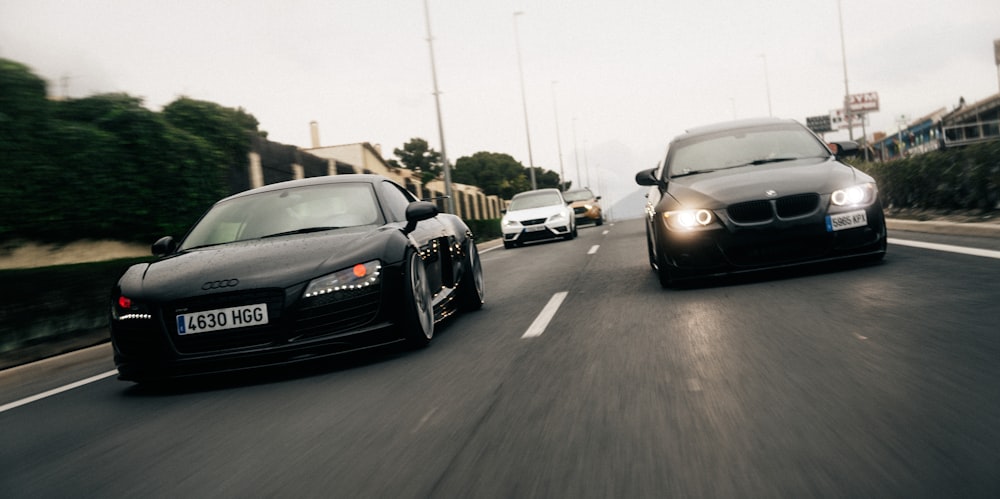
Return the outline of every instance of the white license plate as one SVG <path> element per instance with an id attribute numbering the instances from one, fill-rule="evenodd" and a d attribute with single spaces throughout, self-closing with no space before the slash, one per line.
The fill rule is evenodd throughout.
<path id="1" fill-rule="evenodd" d="M 524 228 L 525 232 L 533 232 L 542 231 L 546 229 L 547 228 L 543 225 L 537 225 L 533 226 L 528 226 Z"/>
<path id="2" fill-rule="evenodd" d="M 268 324 L 267 305 L 262 303 L 253 305 L 234 307 L 176 315 L 178 335 L 184 335 L 238 328 Z"/>
<path id="3" fill-rule="evenodd" d="M 862 210 L 855 211 L 833 215 L 828 215 L 826 219 L 826 227 L 828 232 L 832 232 L 851 228 L 867 226 L 867 216 L 866 211 Z"/>

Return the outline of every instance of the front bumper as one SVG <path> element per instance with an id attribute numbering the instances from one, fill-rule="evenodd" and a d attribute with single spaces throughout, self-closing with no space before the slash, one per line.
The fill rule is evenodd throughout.
<path id="1" fill-rule="evenodd" d="M 384 271 L 384 280 L 378 288 L 323 295 L 309 302 L 299 300 L 305 284 L 286 289 L 271 288 L 212 294 L 163 303 L 147 304 L 148 313 L 141 317 L 124 319 L 111 317 L 111 336 L 116 366 L 121 380 L 144 381 L 234 371 L 293 363 L 338 354 L 361 350 L 398 341 L 403 337 L 393 312 L 395 308 L 383 306 L 387 303 L 398 304 L 402 299 L 402 276 L 395 266 Z M 251 303 L 265 303 L 270 321 L 263 325 L 186 335 L 177 334 L 176 315 L 182 311 L 214 310 Z"/>
<path id="2" fill-rule="evenodd" d="M 776 220 L 766 224 L 740 225 L 724 219 L 720 228 L 688 232 L 671 231 L 662 221 L 655 226 L 657 248 L 663 264 L 669 265 L 676 278 L 728 274 L 878 254 L 884 252 L 886 232 L 884 215 L 879 202 L 865 208 L 868 223 L 864 226 L 836 231 L 828 231 L 825 212 L 789 221 Z"/>
<path id="3" fill-rule="evenodd" d="M 518 244 L 532 242 L 543 241 L 567 237 L 571 230 L 570 224 L 563 225 L 549 224 L 537 224 L 535 225 L 526 225 L 513 229 L 504 228 L 503 233 L 504 241 L 508 243 L 514 243 Z"/>

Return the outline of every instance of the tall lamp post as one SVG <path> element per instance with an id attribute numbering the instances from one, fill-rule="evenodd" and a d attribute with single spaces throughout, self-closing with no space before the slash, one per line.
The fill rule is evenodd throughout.
<path id="1" fill-rule="evenodd" d="M 849 139 L 853 142 L 853 126 L 849 103 L 850 95 L 848 84 L 848 78 L 846 58 L 846 51 L 844 38 L 843 21 L 842 9 L 840 0 L 838 0 L 838 11 L 843 67 L 845 92 L 843 105 L 844 111 L 844 118 L 847 124 L 849 132 Z"/>
<path id="2" fill-rule="evenodd" d="M 435 60 L 433 46 L 433 41 L 429 16 L 428 0 L 424 0 L 424 5 L 427 33 L 427 39 L 430 51 L 430 59 L 436 110 L 441 151 L 441 159 L 443 163 L 443 171 L 445 190 L 447 212 L 452 214 L 456 213 L 452 196 L 451 173 L 445 149 L 445 142 L 441 112 L 440 99 L 440 94 L 437 81 Z"/>
<path id="3" fill-rule="evenodd" d="M 524 13 L 521 11 L 516 11 L 513 15 L 514 32 L 520 80 L 520 85 L 522 97 L 522 105 L 523 109 L 527 142 L 530 178 L 532 191 L 537 189 L 532 153 L 526 99 L 524 79 L 519 38 L 517 21 L 517 17 Z"/>
<path id="4" fill-rule="evenodd" d="M 769 117 L 773 116 L 772 107 L 771 97 L 771 93 L 769 81 L 769 74 L 766 54 L 761 54 L 760 56 L 763 60 L 764 69 L 765 81 L 767 96 L 768 103 Z"/>
<path id="5" fill-rule="evenodd" d="M 558 156 L 560 171 L 560 190 L 564 190 L 565 181 L 565 177 L 563 165 L 563 156 L 561 148 L 561 142 L 559 126 L 558 108 L 557 108 L 555 88 L 557 81 L 552 81 L 552 86 L 553 108 L 555 119 Z"/>

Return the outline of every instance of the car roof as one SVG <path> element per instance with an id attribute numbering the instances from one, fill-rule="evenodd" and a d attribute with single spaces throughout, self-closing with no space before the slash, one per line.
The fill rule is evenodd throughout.
<path id="1" fill-rule="evenodd" d="M 514 195 L 511 199 L 525 195 L 529 195 L 554 192 L 558 194 L 562 195 L 561 190 L 554 188 L 542 188 L 544 189 L 539 189 L 521 192 Z"/>
<path id="2" fill-rule="evenodd" d="M 377 183 L 381 181 L 391 180 L 384 176 L 375 174 L 340 174 L 332 175 L 322 176 L 279 182 L 240 192 L 227 197 L 222 200 L 225 200 L 265 192 L 298 187 L 340 183 Z"/>
<path id="3" fill-rule="evenodd" d="M 792 124 L 801 125 L 793 119 L 786 119 L 767 117 L 765 118 L 755 118 L 723 122 L 706 125 L 687 129 L 684 134 L 675 137 L 675 140 L 681 140 L 689 137 L 725 131 L 759 127 L 780 124 Z"/>

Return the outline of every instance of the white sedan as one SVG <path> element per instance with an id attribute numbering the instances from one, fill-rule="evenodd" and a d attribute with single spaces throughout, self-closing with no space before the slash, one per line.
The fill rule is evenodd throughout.
<path id="1" fill-rule="evenodd" d="M 570 240 L 576 237 L 577 229 L 573 212 L 558 189 L 548 188 L 517 193 L 512 199 L 502 219 L 502 230 L 505 248 L 512 248 L 530 242 L 560 239 Z"/>

